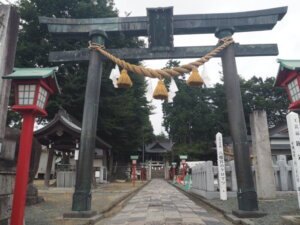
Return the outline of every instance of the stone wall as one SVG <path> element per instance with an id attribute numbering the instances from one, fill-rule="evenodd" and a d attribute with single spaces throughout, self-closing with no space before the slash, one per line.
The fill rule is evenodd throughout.
<path id="1" fill-rule="evenodd" d="M 197 194 L 199 194 L 209 199 L 219 197 L 218 179 L 218 170 L 217 166 L 213 166 L 212 161 L 207 161 L 203 163 L 196 166 L 192 167 L 192 182 L 191 191 Z M 282 193 L 288 191 L 296 191 L 295 173 L 294 169 L 292 165 L 292 161 L 287 161 L 285 155 L 281 155 L 277 157 L 277 161 L 272 165 L 275 181 L 276 191 Z M 237 191 L 237 185 L 236 174 L 235 170 L 234 161 L 229 161 L 231 162 L 226 162 L 226 176 L 227 184 L 228 196 L 234 196 Z M 254 166 L 252 166 L 253 177 L 256 175 Z M 256 181 L 254 186 L 257 186 Z"/>
<path id="2" fill-rule="evenodd" d="M 15 167 L 11 167 L 1 160 L 0 165 L 1 163 L 0 170 L 0 225 L 9 225 L 9 220 L 11 212 L 12 204 L 13 194 L 15 179 Z"/>

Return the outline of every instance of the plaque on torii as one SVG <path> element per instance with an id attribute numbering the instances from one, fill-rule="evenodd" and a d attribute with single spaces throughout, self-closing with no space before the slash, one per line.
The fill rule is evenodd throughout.
<path id="1" fill-rule="evenodd" d="M 133 59 L 152 59 L 199 58 L 213 50 L 216 46 L 177 47 L 173 45 L 173 35 L 194 34 L 214 34 L 218 38 L 231 36 L 236 32 L 245 32 L 270 30 L 283 18 L 287 11 L 287 7 L 280 7 L 271 9 L 234 13 L 179 15 L 173 15 L 173 7 L 153 8 L 147 9 L 147 17 L 127 17 L 105 18 L 75 19 L 39 17 L 40 24 L 47 24 L 49 32 L 58 37 L 66 38 L 90 39 L 94 42 L 104 46 L 105 38 L 114 33 L 122 33 L 127 36 L 147 36 L 149 43 L 149 48 L 139 48 L 105 49 L 111 54 L 124 60 Z M 239 80 L 236 67 L 235 56 L 278 56 L 277 44 L 263 44 L 241 45 L 236 43 L 228 46 L 216 57 L 221 57 L 224 77 L 224 82 L 231 136 L 233 141 L 238 190 L 238 204 L 239 210 L 235 210 L 234 214 L 241 217 L 257 217 L 263 215 L 258 211 L 257 197 L 252 176 L 246 126 L 241 97 Z M 96 130 L 97 112 L 99 100 L 102 70 L 102 63 L 105 59 L 97 50 L 80 49 L 82 50 L 50 52 L 49 62 L 89 61 L 89 65 L 82 126 L 80 151 L 76 177 L 75 191 L 73 198 L 72 212 L 65 214 L 69 217 L 82 217 L 95 216 L 95 212 L 91 211 L 91 188 L 92 160 Z"/>

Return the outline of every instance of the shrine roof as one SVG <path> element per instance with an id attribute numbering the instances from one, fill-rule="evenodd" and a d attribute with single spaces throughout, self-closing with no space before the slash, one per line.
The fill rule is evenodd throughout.
<path id="1" fill-rule="evenodd" d="M 173 143 L 172 143 L 169 141 L 155 141 L 150 144 L 145 146 L 145 152 L 148 153 L 165 153 L 170 152 L 172 151 Z M 142 149 L 139 149 L 139 151 L 142 151 Z"/>
<path id="2" fill-rule="evenodd" d="M 286 79 L 288 75 L 289 75 L 291 71 L 300 71 L 300 60 L 293 60 L 277 59 L 277 61 L 279 64 L 279 68 L 277 76 L 275 81 L 274 86 L 284 86 L 283 83 Z"/>
<path id="3" fill-rule="evenodd" d="M 75 139 L 80 139 L 81 131 L 81 124 L 64 110 L 60 109 L 59 111 L 51 121 L 43 127 L 39 129 L 34 132 L 34 136 L 38 139 L 40 143 L 44 145 L 48 145 L 50 139 L 54 139 L 50 141 L 54 142 L 54 147 L 58 142 L 61 146 L 65 147 L 73 143 Z M 107 143 L 99 137 L 97 135 L 95 145 L 99 148 L 105 149 L 107 150 L 113 147 Z M 63 136 L 64 133 L 68 134 L 67 136 Z"/>
<path id="4" fill-rule="evenodd" d="M 279 71 L 280 70 L 286 69 L 293 70 L 300 70 L 300 60 L 290 60 L 278 59 L 277 61 L 280 65 Z"/>

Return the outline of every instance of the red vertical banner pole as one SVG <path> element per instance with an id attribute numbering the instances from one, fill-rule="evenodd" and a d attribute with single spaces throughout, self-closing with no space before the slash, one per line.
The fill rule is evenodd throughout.
<path id="1" fill-rule="evenodd" d="M 133 186 L 135 186 L 136 180 L 136 164 L 133 164 Z"/>
<path id="2" fill-rule="evenodd" d="M 144 169 L 142 165 L 141 170 L 141 180 L 143 183 L 144 177 Z"/>
<path id="3" fill-rule="evenodd" d="M 184 186 L 185 184 L 185 162 L 182 162 L 183 169 L 182 170 L 182 179 Z"/>
<path id="4" fill-rule="evenodd" d="M 16 173 L 15 187 L 14 190 L 13 202 L 11 218 L 11 225 L 23 225 L 24 212 L 26 200 L 27 183 L 28 183 L 29 170 L 31 154 L 32 145 L 33 131 L 35 116 L 29 113 L 23 115 L 23 123 L 20 140 L 18 157 Z"/>
<path id="5" fill-rule="evenodd" d="M 175 183 L 175 179 L 176 173 L 175 175 L 176 170 L 174 169 L 176 169 L 174 165 L 173 167 L 173 180 Z"/>

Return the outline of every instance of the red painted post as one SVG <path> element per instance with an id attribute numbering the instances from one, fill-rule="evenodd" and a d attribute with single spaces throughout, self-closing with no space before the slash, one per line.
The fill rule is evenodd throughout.
<path id="1" fill-rule="evenodd" d="M 24 213 L 26 198 L 27 185 L 28 181 L 29 169 L 31 154 L 32 145 L 33 131 L 35 116 L 29 113 L 23 115 L 23 119 L 24 117 L 20 141 L 18 159 L 16 174 L 15 191 L 14 189 L 13 203 L 11 221 L 10 225 L 23 225 L 23 221 Z"/>
<path id="2" fill-rule="evenodd" d="M 182 173 L 182 179 L 184 186 L 185 184 L 185 171 L 186 173 L 185 168 L 185 163 L 183 160 L 182 165 L 183 166 Z"/>
<path id="3" fill-rule="evenodd" d="M 136 164 L 133 164 L 133 186 L 135 186 L 136 180 Z"/>
<path id="4" fill-rule="evenodd" d="M 173 180 L 175 183 L 175 179 L 176 173 L 175 175 L 176 169 L 176 167 L 177 166 L 173 165 Z"/>

